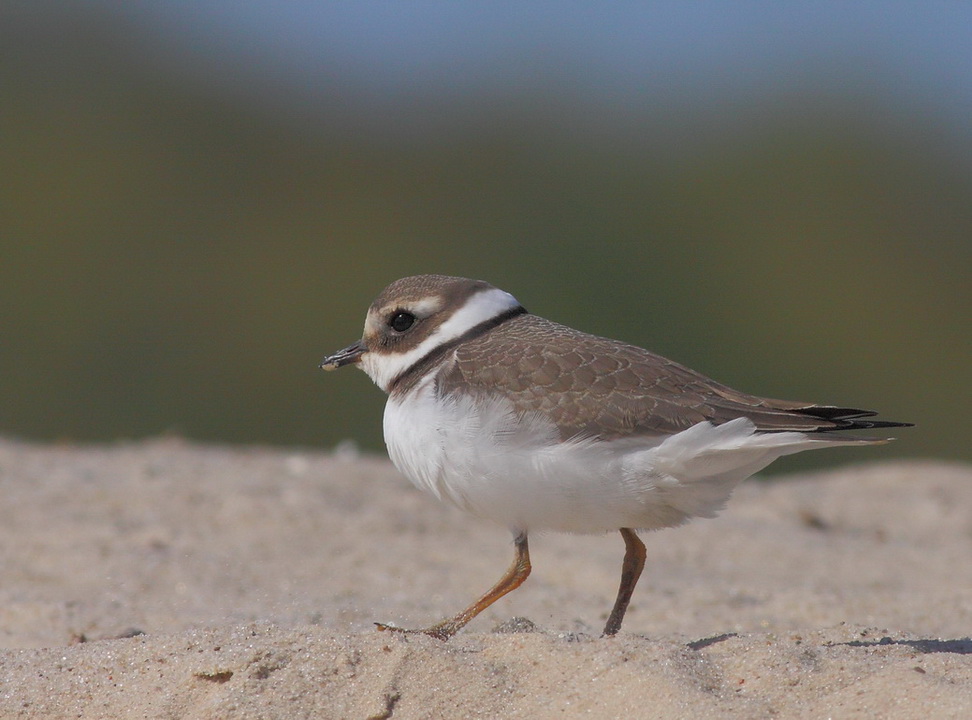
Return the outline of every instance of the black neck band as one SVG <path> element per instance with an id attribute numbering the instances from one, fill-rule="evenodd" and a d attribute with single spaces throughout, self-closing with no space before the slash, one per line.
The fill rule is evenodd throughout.
<path id="1" fill-rule="evenodd" d="M 526 309 L 520 304 L 502 313 L 471 328 L 461 335 L 432 349 L 417 361 L 397 375 L 389 384 L 388 390 L 389 394 L 408 387 L 430 367 L 447 353 L 459 345 L 484 334 L 494 328 L 517 316 L 528 313 Z"/>

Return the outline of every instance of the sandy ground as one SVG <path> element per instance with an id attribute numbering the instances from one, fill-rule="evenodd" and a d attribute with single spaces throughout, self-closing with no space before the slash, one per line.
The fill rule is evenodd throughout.
<path id="1" fill-rule="evenodd" d="M 620 535 L 531 537 L 534 573 L 523 587 L 493 607 L 450 642 L 376 632 L 372 620 L 420 626 L 461 608 L 497 579 L 513 556 L 507 530 L 468 517 L 415 491 L 385 460 L 341 453 L 200 447 L 172 439 L 107 447 L 42 446 L 0 440 L 0 718 L 397 718 L 972 718 L 972 467 L 924 462 L 867 465 L 832 473 L 744 484 L 720 518 L 644 535 L 650 558 L 621 634 L 611 640 L 598 638 L 616 589 L 623 547 Z"/>

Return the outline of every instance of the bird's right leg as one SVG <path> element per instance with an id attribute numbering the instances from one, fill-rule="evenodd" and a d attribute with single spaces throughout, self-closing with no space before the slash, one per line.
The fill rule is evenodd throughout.
<path id="1" fill-rule="evenodd" d="M 515 557 L 508 570 L 496 584 L 474 603 L 456 615 L 424 629 L 411 630 L 381 623 L 376 623 L 378 629 L 406 633 L 421 633 L 443 640 L 448 640 L 479 614 L 499 599 L 520 586 L 530 574 L 531 570 L 528 546 L 527 535 L 524 531 L 515 537 Z"/>

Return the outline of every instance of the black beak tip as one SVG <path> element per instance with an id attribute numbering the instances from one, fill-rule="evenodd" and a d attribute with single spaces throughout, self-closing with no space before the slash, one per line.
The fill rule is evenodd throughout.
<path id="1" fill-rule="evenodd" d="M 331 371 L 352 363 L 356 363 L 361 356 L 366 352 L 366 348 L 363 342 L 359 341 L 337 352 L 324 358 L 318 367 L 326 371 Z"/>

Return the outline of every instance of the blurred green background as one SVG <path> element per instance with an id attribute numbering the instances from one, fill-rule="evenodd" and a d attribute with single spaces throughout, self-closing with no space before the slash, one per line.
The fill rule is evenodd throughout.
<path id="1" fill-rule="evenodd" d="M 366 308 L 382 286 L 403 275 L 434 272 L 483 278 L 511 292 L 531 311 L 579 328 L 651 348 L 733 386 L 762 395 L 880 409 L 883 417 L 918 423 L 887 448 L 811 454 L 780 463 L 784 469 L 917 455 L 972 460 L 968 411 L 972 381 L 972 132 L 960 113 L 898 88 L 895 75 L 823 49 L 804 65 L 768 68 L 743 85 L 680 81 L 597 89 L 598 80 L 576 81 L 569 44 L 550 50 L 519 26 L 516 50 L 473 74 L 474 57 L 454 76 L 437 61 L 374 84 L 335 50 L 304 80 L 240 35 L 208 38 L 206 28 L 95 2 L 0 6 L 0 168 L 0 434 L 81 443 L 173 434 L 206 441 L 330 447 L 345 439 L 378 450 L 384 397 L 361 372 L 323 373 L 315 367 L 323 355 L 359 338 Z M 199 3 L 211 8 L 210 23 L 237 22 L 226 3 Z M 736 72 L 720 64 L 710 69 L 716 79 Z"/>

